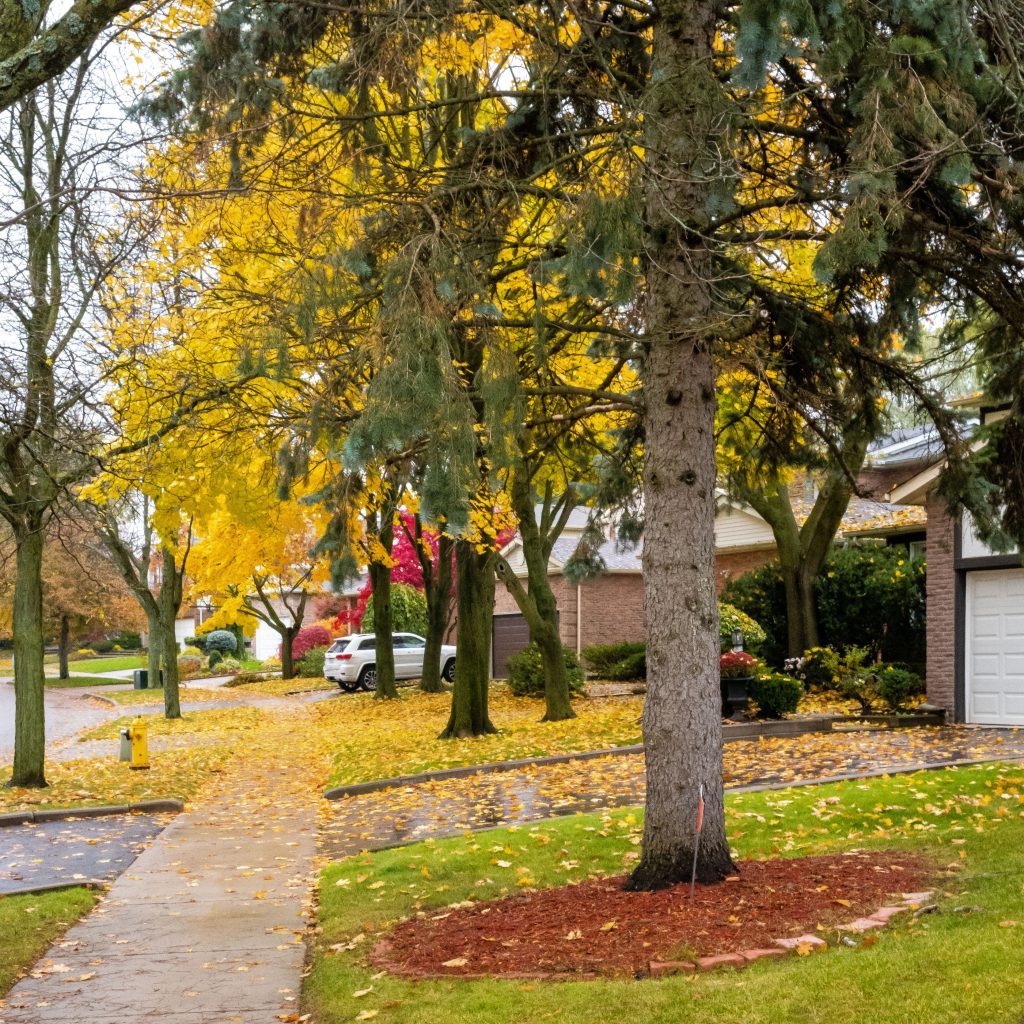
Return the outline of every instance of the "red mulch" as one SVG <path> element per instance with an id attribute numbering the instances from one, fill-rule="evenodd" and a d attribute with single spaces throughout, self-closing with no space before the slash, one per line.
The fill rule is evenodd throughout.
<path id="1" fill-rule="evenodd" d="M 425 975 L 501 975 L 528 972 L 571 974 L 624 974 L 645 970 L 651 960 L 684 959 L 772 945 L 773 939 L 813 932 L 817 925 L 837 925 L 874 912 L 898 893 L 920 890 L 933 872 L 921 858 L 884 852 L 740 862 L 739 875 L 715 886 L 698 885 L 691 904 L 688 884 L 652 893 L 632 893 L 622 890 L 623 877 L 596 879 L 557 888 L 524 893 L 403 922 L 379 945 L 373 958 L 378 965 L 399 973 Z M 445 962 L 465 958 L 465 963 L 446 967 Z"/>

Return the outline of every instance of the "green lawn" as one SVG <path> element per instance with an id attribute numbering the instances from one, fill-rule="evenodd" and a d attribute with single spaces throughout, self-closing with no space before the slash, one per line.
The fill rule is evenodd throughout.
<path id="1" fill-rule="evenodd" d="M 93 893 L 83 888 L 73 888 L 44 894 L 0 897 L 0 933 L 4 938 L 0 945 L 0 996 L 4 995 L 23 972 L 34 963 L 67 928 L 91 909 L 96 899 Z"/>
<path id="2" fill-rule="evenodd" d="M 493 897 L 516 888 L 515 878 L 530 878 L 537 887 L 623 871 L 635 859 L 643 814 L 635 809 L 570 818 L 355 857 L 327 867 L 321 877 L 319 935 L 302 1007 L 321 1024 L 353 1020 L 366 1011 L 382 1024 L 506 1024 L 510 1021 L 557 1021 L 561 1024 L 619 1024 L 623 1020 L 702 1024 L 922 1024 L 1019 1022 L 1024 914 L 1024 767 L 999 765 L 730 797 L 727 804 L 729 832 L 740 857 L 795 856 L 874 846 L 930 851 L 937 865 L 962 869 L 942 879 L 942 913 L 891 924 L 873 946 L 835 946 L 825 953 L 756 965 L 742 972 L 659 979 L 545 983 L 506 981 L 405 981 L 380 974 L 366 960 L 378 933 L 402 917 L 465 900 Z M 977 913 L 952 913 L 952 907 L 969 904 L 985 908 Z M 513 863 L 507 870 L 497 865 L 496 856 Z"/>
<path id="3" fill-rule="evenodd" d="M 46 686 L 52 688 L 76 688 L 87 687 L 118 686 L 125 685 L 125 680 L 112 679 L 108 677 L 89 675 L 73 675 L 68 679 L 61 679 L 48 677 L 44 680 Z"/>
<path id="4" fill-rule="evenodd" d="M 99 658 L 92 658 L 70 661 L 69 668 L 72 673 L 92 673 L 117 671 L 125 669 L 147 668 L 148 660 L 145 655 L 116 655 L 111 657 Z"/>

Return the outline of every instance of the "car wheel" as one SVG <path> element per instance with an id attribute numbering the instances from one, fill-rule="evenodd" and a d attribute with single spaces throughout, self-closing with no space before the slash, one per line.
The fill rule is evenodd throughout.
<path id="1" fill-rule="evenodd" d="M 377 684 L 377 675 L 375 666 L 365 666 L 361 672 L 359 678 L 359 685 L 366 691 L 372 691 L 376 690 Z"/>
<path id="2" fill-rule="evenodd" d="M 343 692 L 350 693 L 356 692 L 360 688 L 361 682 L 360 680 L 338 680 L 338 685 Z"/>
<path id="3" fill-rule="evenodd" d="M 442 674 L 444 680 L 450 683 L 454 681 L 455 669 L 455 659 L 451 657 L 445 665 Z"/>

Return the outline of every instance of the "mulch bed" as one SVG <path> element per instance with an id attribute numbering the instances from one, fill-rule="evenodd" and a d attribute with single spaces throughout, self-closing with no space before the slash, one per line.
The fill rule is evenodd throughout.
<path id="1" fill-rule="evenodd" d="M 899 894 L 919 890 L 934 871 L 923 859 L 900 853 L 877 852 L 740 862 L 739 874 L 716 886 L 698 886 L 691 904 L 688 884 L 652 893 L 626 893 L 621 887 L 625 876 L 595 879 L 558 888 L 518 894 L 405 921 L 380 943 L 372 957 L 377 965 L 398 973 L 418 975 L 518 975 L 528 973 L 621 975 L 645 970 L 650 961 L 698 957 L 769 946 L 778 938 L 794 936 L 870 914 Z"/>

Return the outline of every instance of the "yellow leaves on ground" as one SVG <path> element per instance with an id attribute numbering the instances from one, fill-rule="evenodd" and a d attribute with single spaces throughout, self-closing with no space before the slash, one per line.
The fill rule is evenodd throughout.
<path id="1" fill-rule="evenodd" d="M 485 762 L 600 749 L 640 742 L 640 716 L 643 697 L 595 698 L 574 702 L 577 718 L 558 723 L 540 723 L 543 707 L 538 700 L 513 697 L 504 687 L 495 686 L 490 701 L 490 717 L 499 730 L 498 735 L 462 740 L 437 740 L 449 712 L 451 696 L 405 689 L 400 703 L 377 700 L 366 694 L 317 705 L 318 727 L 336 757 L 330 783 L 337 785 Z"/>
<path id="2" fill-rule="evenodd" d="M 42 807 L 75 807 L 113 804 L 117 805 L 158 798 L 174 798 L 189 801 L 208 778 L 223 765 L 228 751 L 223 748 L 188 749 L 165 751 L 151 758 L 151 769 L 144 771 L 133 771 L 117 759 L 117 747 L 112 741 L 110 755 L 91 760 L 47 762 L 46 773 L 49 785 L 46 789 L 0 788 L 0 812 L 7 812 Z M 5 783 L 10 773 L 6 770 L 0 774 L 0 787 Z"/>
<path id="3" fill-rule="evenodd" d="M 102 695 L 120 705 L 163 705 L 163 690 L 127 690 L 121 691 L 105 691 Z M 222 701 L 226 698 L 222 690 L 186 687 L 182 687 L 180 691 L 180 701 L 185 702 L 199 702 Z"/>
<path id="4" fill-rule="evenodd" d="M 227 740 L 242 732 L 248 733 L 260 725 L 267 713 L 260 709 L 251 707 L 235 707 L 186 712 L 178 719 L 165 719 L 161 713 L 143 715 L 150 737 L 161 736 L 184 737 L 187 745 L 188 737 L 199 735 Z M 120 730 L 130 725 L 137 716 L 129 716 L 93 729 L 82 736 L 81 741 L 118 738 Z"/>

